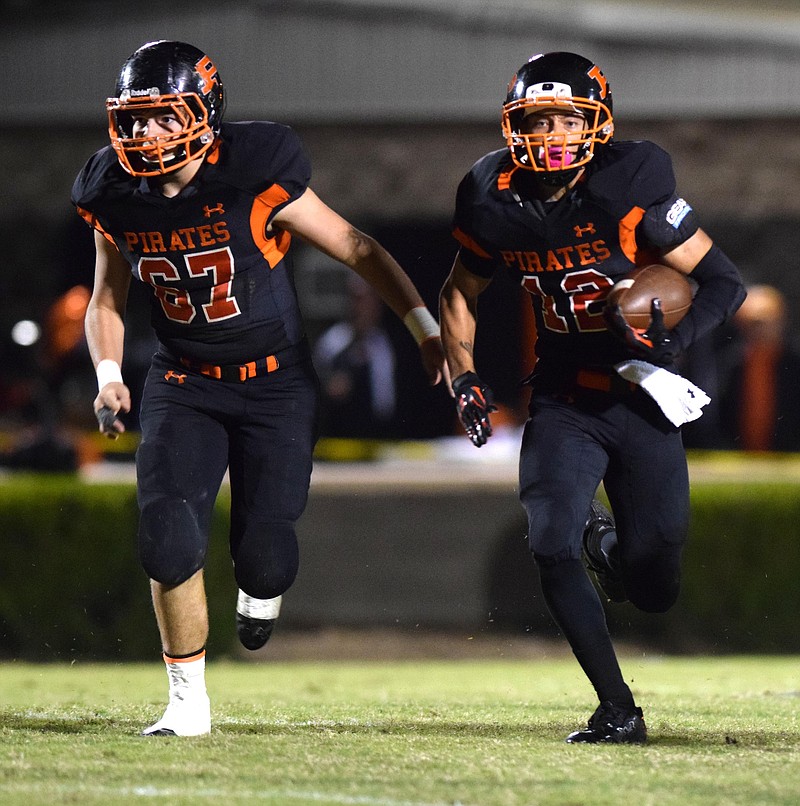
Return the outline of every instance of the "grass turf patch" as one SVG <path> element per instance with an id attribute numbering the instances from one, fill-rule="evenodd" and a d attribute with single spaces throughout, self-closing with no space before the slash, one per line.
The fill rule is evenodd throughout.
<path id="1" fill-rule="evenodd" d="M 569 746 L 563 736 L 586 721 L 596 703 L 574 659 L 382 662 L 209 663 L 207 675 L 214 725 L 211 736 L 187 739 L 141 738 L 137 732 L 160 716 L 165 703 L 166 677 L 160 664 L 0 665 L 0 802 L 7 804 L 70 803 L 93 804 L 143 803 L 166 799 L 178 804 L 219 801 L 228 804 L 358 804 L 380 806 L 447 804 L 514 806 L 521 804 L 619 804 L 621 798 L 643 804 L 796 804 L 800 788 L 800 666 L 797 657 L 672 658 L 639 654 L 623 657 L 622 666 L 645 712 L 651 739 L 646 746 Z"/>

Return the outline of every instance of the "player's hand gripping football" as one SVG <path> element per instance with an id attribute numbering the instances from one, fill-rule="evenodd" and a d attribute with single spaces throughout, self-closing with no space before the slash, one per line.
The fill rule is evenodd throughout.
<path id="1" fill-rule="evenodd" d="M 452 384 L 459 418 L 473 444 L 477 447 L 481 447 L 492 434 L 492 428 L 489 416 L 491 412 L 497 411 L 493 398 L 493 394 L 490 388 L 484 384 L 474 372 L 466 372 L 454 380 Z"/>
<path id="2" fill-rule="evenodd" d="M 627 344 L 636 357 L 659 366 L 665 366 L 671 364 L 677 356 L 677 346 L 669 331 L 665 326 L 660 299 L 654 298 L 651 304 L 651 322 L 646 330 L 632 327 L 626 320 L 618 304 L 605 305 L 604 317 L 609 330 Z"/>

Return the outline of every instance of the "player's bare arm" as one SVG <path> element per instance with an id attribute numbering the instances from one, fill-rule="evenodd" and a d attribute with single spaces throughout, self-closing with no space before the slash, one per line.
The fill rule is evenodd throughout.
<path id="1" fill-rule="evenodd" d="M 115 417 L 101 418 L 100 413 L 107 410 L 116 416 L 120 411 L 129 412 L 131 405 L 130 391 L 113 368 L 121 366 L 123 354 L 124 328 L 124 312 L 131 278 L 129 266 L 113 244 L 97 231 L 95 235 L 96 258 L 94 287 L 85 318 L 85 329 L 88 348 L 98 375 L 99 392 L 94 402 L 94 409 L 98 416 L 101 432 L 113 437 L 125 430 L 121 421 Z M 107 367 L 112 369 L 111 374 L 103 374 Z"/>
<path id="2" fill-rule="evenodd" d="M 352 269 L 374 288 L 383 300 L 399 318 L 408 324 L 407 316 L 414 310 L 426 310 L 425 304 L 407 274 L 388 252 L 371 237 L 360 231 L 324 203 L 311 189 L 307 189 L 302 196 L 284 207 L 273 217 L 272 224 L 284 229 Z M 435 385 L 443 380 L 449 385 L 449 375 L 440 340 L 431 330 L 428 338 L 421 338 L 424 334 L 415 334 L 420 347 L 422 362 L 431 384 Z"/>
<path id="3" fill-rule="evenodd" d="M 704 230 L 698 229 L 692 236 L 682 243 L 662 255 L 662 263 L 686 274 L 690 274 L 697 265 L 713 246 L 713 241 Z"/>
<path id="4" fill-rule="evenodd" d="M 477 301 L 479 296 L 488 285 L 489 281 L 470 273 L 457 256 L 452 270 L 440 293 L 440 316 L 443 343 L 453 379 L 452 386 L 459 418 L 469 438 L 476 447 L 482 447 L 493 433 L 490 414 L 496 410 L 492 390 L 481 381 L 474 368 L 473 347 L 477 325 Z"/>
<path id="5" fill-rule="evenodd" d="M 491 282 L 468 271 L 457 257 L 452 269 L 443 287 L 440 296 L 440 320 L 442 332 L 442 341 L 452 377 L 456 378 L 466 372 L 475 372 L 473 352 L 477 323 L 477 299 Z"/>

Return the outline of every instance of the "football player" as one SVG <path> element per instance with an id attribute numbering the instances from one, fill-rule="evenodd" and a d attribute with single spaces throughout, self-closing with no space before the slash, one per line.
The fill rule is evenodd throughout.
<path id="1" fill-rule="evenodd" d="M 102 432 L 112 437 L 125 429 L 119 415 L 130 410 L 131 397 L 121 373 L 125 308 L 131 277 L 150 289 L 151 322 L 159 341 L 141 402 L 141 440 L 136 459 L 140 522 L 138 544 L 140 560 L 149 578 L 169 681 L 169 701 L 163 717 L 142 732 L 146 735 L 198 735 L 210 732 L 210 711 L 204 676 L 208 622 L 203 576 L 213 504 L 227 470 L 231 486 L 230 549 L 238 589 L 237 626 L 241 642 L 250 650 L 265 645 L 280 610 L 281 597 L 294 580 L 299 565 L 295 525 L 306 504 L 315 442 L 318 388 L 291 275 L 291 240 L 297 236 L 349 267 L 368 282 L 403 321 L 419 345 L 422 363 L 432 385 L 448 378 L 438 326 L 408 276 L 380 245 L 333 212 L 309 187 L 310 166 L 299 139 L 289 127 L 271 122 L 223 122 L 224 90 L 216 65 L 203 51 L 180 41 L 156 41 L 143 45 L 124 62 L 107 109 L 111 144 L 92 155 L 75 181 L 71 200 L 95 231 L 96 262 L 94 287 L 86 318 L 86 333 L 100 388 L 94 404 Z"/>
<path id="2" fill-rule="evenodd" d="M 606 623 L 604 607 L 583 564 L 594 573 L 606 598 L 656 613 L 668 611 L 678 596 L 681 555 L 689 523 L 689 489 L 687 467 L 673 397 L 690 408 L 695 388 L 668 370 L 677 353 L 732 315 L 745 297 L 738 270 L 702 229 L 690 204 L 678 195 L 670 157 L 654 143 L 615 141 L 611 87 L 594 62 L 566 51 L 533 56 L 511 80 L 502 113 L 502 128 L 507 147 L 482 157 L 462 181 L 457 194 L 453 233 L 461 246 L 440 296 L 440 323 L 460 418 L 472 442 L 480 448 L 492 434 L 493 394 L 477 373 L 473 358 L 479 298 L 497 272 L 505 272 L 529 294 L 536 322 L 535 367 L 529 379 L 531 399 L 521 447 L 519 496 L 528 516 L 530 550 L 537 565 L 547 606 L 594 688 L 600 703 L 585 727 L 567 736 L 569 743 L 643 743 L 647 737 L 643 715 L 621 673 Z M 672 331 L 665 328 L 658 301 L 654 301 L 652 323 L 644 333 L 629 327 L 620 311 L 603 303 L 611 287 L 639 264 L 655 262 L 673 267 L 696 281 L 697 290 L 690 312 Z M 615 517 L 593 497 L 602 482 Z M 642 379 L 658 379 L 658 391 Z"/>

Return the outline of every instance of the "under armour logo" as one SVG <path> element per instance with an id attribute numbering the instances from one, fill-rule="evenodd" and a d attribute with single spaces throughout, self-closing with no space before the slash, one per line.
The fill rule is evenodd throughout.
<path id="1" fill-rule="evenodd" d="M 178 384 L 183 384 L 187 374 L 182 374 L 178 373 L 173 370 L 169 370 L 164 376 L 165 380 L 177 379 Z"/>
<path id="2" fill-rule="evenodd" d="M 595 234 L 596 230 L 593 223 L 589 222 L 585 227 L 583 227 L 576 225 L 573 229 L 575 233 L 576 237 L 580 238 L 587 234 Z"/>
<path id="3" fill-rule="evenodd" d="M 205 218 L 210 218 L 212 214 L 216 214 L 223 215 L 225 211 L 224 210 L 222 203 L 217 203 L 217 205 L 213 207 L 206 205 L 203 207 L 203 211 Z"/>

